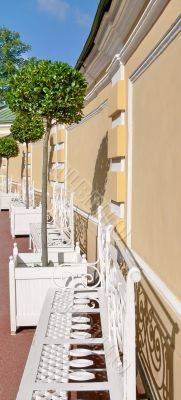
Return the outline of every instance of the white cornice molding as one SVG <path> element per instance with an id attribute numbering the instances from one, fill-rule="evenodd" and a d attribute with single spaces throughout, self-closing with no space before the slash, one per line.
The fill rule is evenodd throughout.
<path id="1" fill-rule="evenodd" d="M 157 19 L 168 2 L 170 0 L 150 0 L 150 1 L 144 12 L 138 22 L 132 33 L 125 44 L 120 53 L 121 62 L 126 63 L 135 50 L 146 35 Z"/>
<path id="2" fill-rule="evenodd" d="M 131 253 L 134 257 L 138 265 L 142 272 L 148 279 L 150 281 L 154 284 L 154 286 L 157 290 L 162 296 L 166 302 L 172 309 L 177 315 L 180 319 L 181 317 L 181 302 L 172 292 L 168 287 L 159 277 L 151 268 L 135 251 L 131 249 Z"/>
<path id="3" fill-rule="evenodd" d="M 148 55 L 141 64 L 134 72 L 130 77 L 131 82 L 135 82 L 148 67 L 153 63 L 156 58 L 160 56 L 160 55 L 165 49 L 175 38 L 180 32 L 181 30 L 181 17 L 179 17 L 170 28 L 165 35 Z"/>
<path id="4" fill-rule="evenodd" d="M 10 128 L 11 126 L 11 124 L 0 124 L 0 130 L 4 128 Z"/>
<path id="5" fill-rule="evenodd" d="M 67 128 L 69 133 L 71 131 L 74 129 L 78 126 L 84 123 L 99 113 L 107 106 L 108 101 L 107 99 L 103 102 L 97 107 L 89 113 L 83 117 L 81 121 L 77 124 L 76 123 L 71 125 Z"/>
<path id="6" fill-rule="evenodd" d="M 85 99 L 85 104 L 88 104 L 92 99 L 96 97 L 99 92 L 111 82 L 113 76 L 121 64 L 125 64 L 129 58 L 138 46 L 150 29 L 159 16 L 161 12 L 165 6 L 168 2 L 168 0 L 150 0 L 149 3 L 133 31 L 124 46 L 121 43 L 121 39 L 118 35 L 119 31 L 120 30 L 116 31 L 114 26 L 114 34 L 112 38 L 114 37 L 114 43 L 115 41 L 115 32 L 117 36 L 116 44 L 117 42 L 117 49 L 114 45 L 114 55 L 110 58 L 107 49 L 105 54 L 101 48 L 101 42 L 99 45 L 100 50 L 96 58 L 96 46 L 92 51 L 82 71 L 88 78 L 89 85 L 92 85 L 96 79 L 100 72 L 106 68 L 106 71 L 103 77 L 96 83 L 94 87 L 87 95 Z M 92 57 L 92 64 L 90 61 L 90 57 Z M 109 47 L 113 48 L 113 43 Z M 119 20 L 119 26 L 121 23 L 120 18 Z M 108 67 L 105 66 L 109 63 Z M 122 13 L 120 17 L 122 17 Z M 110 33 L 111 36 L 111 30 Z"/>

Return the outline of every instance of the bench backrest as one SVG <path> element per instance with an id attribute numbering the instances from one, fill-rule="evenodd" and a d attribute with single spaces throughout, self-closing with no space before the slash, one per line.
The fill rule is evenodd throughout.
<path id="1" fill-rule="evenodd" d="M 53 191 L 52 208 L 52 218 L 54 223 L 62 230 L 66 233 L 69 239 L 69 241 L 68 245 L 73 244 L 74 242 L 74 224 L 73 203 L 73 193 L 71 193 L 65 192 L 63 188 L 57 188 L 55 184 L 54 187 Z"/>
<path id="2" fill-rule="evenodd" d="M 121 368 L 123 372 L 124 392 L 124 398 L 127 400 L 136 400 L 136 371 L 135 348 L 135 308 L 134 287 L 135 283 L 139 282 L 141 278 L 140 272 L 139 270 L 132 260 L 124 259 L 125 248 L 122 252 L 119 246 L 119 255 L 117 250 L 114 245 L 113 247 L 111 233 L 114 228 L 110 225 L 105 226 L 102 222 L 102 211 L 99 207 L 98 224 L 98 242 L 99 264 L 99 270 L 101 283 L 107 300 L 109 339 L 113 345 L 116 353 L 116 358 L 117 368 Z M 124 264 L 123 272 L 120 268 Z M 125 266 L 127 267 L 125 274 Z"/>

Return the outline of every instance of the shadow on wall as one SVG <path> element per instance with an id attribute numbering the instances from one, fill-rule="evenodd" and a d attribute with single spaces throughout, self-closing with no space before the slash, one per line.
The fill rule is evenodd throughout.
<path id="1" fill-rule="evenodd" d="M 94 175 L 92 184 L 91 201 L 91 214 L 94 215 L 97 213 L 98 206 L 102 204 L 102 203 L 105 191 L 107 181 L 107 177 L 110 165 L 110 161 L 108 158 L 108 134 L 107 132 L 101 143 L 98 153 L 96 162 L 95 167 Z"/>
<path id="2" fill-rule="evenodd" d="M 25 164 L 26 162 L 25 153 L 26 152 L 22 151 L 22 155 L 21 170 L 21 181 L 23 178 L 23 174 L 25 170 Z"/>
<path id="3" fill-rule="evenodd" d="M 48 179 L 51 180 L 50 177 L 50 173 L 52 169 L 53 155 L 53 150 L 51 150 L 49 154 L 48 167 Z"/>
<path id="4" fill-rule="evenodd" d="M 144 286 L 141 282 L 137 288 L 136 292 L 137 336 L 137 348 L 138 368 L 143 381 L 143 383 L 149 399 L 168 400 L 174 400 L 173 371 L 173 361 L 175 346 L 175 336 L 179 331 L 178 325 L 174 322 L 147 279 L 144 279 Z"/>

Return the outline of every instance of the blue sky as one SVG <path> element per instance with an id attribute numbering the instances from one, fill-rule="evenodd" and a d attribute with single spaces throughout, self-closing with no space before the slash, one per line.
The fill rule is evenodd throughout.
<path id="1" fill-rule="evenodd" d="M 60 60 L 68 63 L 74 66 L 80 54 L 84 44 L 88 36 L 97 8 L 99 0 L 2 0 L 0 10 L 0 26 L 4 26 L 12 30 L 19 32 L 22 40 L 32 46 L 32 51 L 26 54 L 31 56 L 35 56 L 39 58 L 47 58 L 53 60 Z"/>

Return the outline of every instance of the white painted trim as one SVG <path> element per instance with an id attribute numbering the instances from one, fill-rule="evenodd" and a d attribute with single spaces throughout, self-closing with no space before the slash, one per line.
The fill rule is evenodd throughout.
<path id="1" fill-rule="evenodd" d="M 179 33 L 181 30 L 181 18 L 180 16 L 170 28 L 162 39 L 157 44 L 144 60 L 132 74 L 130 77 L 131 82 L 135 82 L 145 71 L 160 55 L 168 46 L 175 38 Z"/>
<path id="2" fill-rule="evenodd" d="M 132 113 L 133 97 L 133 92 L 132 83 L 129 79 L 128 84 L 128 139 L 127 137 L 128 142 L 127 163 L 127 244 L 130 248 L 131 246 L 131 226 L 132 226 L 131 222 L 132 202 L 132 156 L 133 136 Z"/>
<path id="3" fill-rule="evenodd" d="M 113 86 L 120 80 L 124 80 L 124 66 L 121 64 L 120 64 L 118 69 L 112 77 L 112 86 Z"/>
<path id="4" fill-rule="evenodd" d="M 111 213 L 112 213 L 119 217 L 120 219 L 124 219 L 125 205 L 124 203 L 118 203 L 111 201 L 110 206 Z"/>
<path id="5" fill-rule="evenodd" d="M 66 128 L 65 130 L 65 134 L 64 139 L 65 137 L 64 141 L 65 140 L 64 144 L 65 148 L 65 156 L 64 171 L 64 184 L 65 194 L 67 191 L 67 173 L 68 157 L 68 132 Z"/>
<path id="6" fill-rule="evenodd" d="M 129 37 L 127 41 L 121 50 L 119 54 L 120 58 L 123 63 L 126 63 L 135 50 L 151 28 L 156 20 L 157 19 L 168 2 L 168 0 L 150 0 L 150 1 L 147 6 L 138 22 L 133 31 Z"/>
<path id="7" fill-rule="evenodd" d="M 97 107 L 89 113 L 83 117 L 81 121 L 77 124 L 76 123 L 69 126 L 68 129 L 69 132 L 78 126 L 86 122 L 93 117 L 99 113 L 107 106 L 108 101 L 107 99 L 104 101 Z"/>
<path id="8" fill-rule="evenodd" d="M 147 277 L 157 289 L 160 294 L 178 316 L 181 318 L 181 303 L 159 277 L 156 273 L 152 271 L 151 267 L 146 264 L 135 252 L 132 248 L 131 238 L 132 224 L 132 157 L 133 135 L 133 123 L 132 119 L 133 109 L 133 84 L 144 72 L 152 63 L 166 48 L 174 39 L 181 30 L 181 17 L 175 21 L 175 22 L 170 28 L 164 36 L 158 43 L 155 47 L 135 70 L 129 78 L 128 83 L 128 157 L 127 180 L 127 243 L 128 247 L 133 254 L 136 260 L 140 263 L 140 267 Z"/>
<path id="9" fill-rule="evenodd" d="M 168 2 L 168 0 L 150 0 L 147 6 L 132 33 L 125 44 L 119 52 L 120 53 L 115 54 L 107 68 L 105 74 L 97 83 L 94 87 L 87 95 L 85 99 L 85 104 L 87 104 L 98 95 L 99 92 L 110 83 L 114 75 L 116 74 L 120 67 L 126 63 L 135 50 L 151 28 L 154 23 L 157 19 Z M 96 76 L 92 75 L 92 79 L 96 80 Z M 118 41 L 119 48 L 120 50 L 120 45 L 121 41 Z M 91 71 L 88 71 L 89 75 Z M 103 64 L 102 67 L 103 70 Z"/>
<path id="10" fill-rule="evenodd" d="M 154 286 L 162 296 L 167 303 L 178 316 L 180 319 L 181 317 L 181 303 L 178 299 L 171 291 L 168 287 L 159 277 L 143 259 L 132 249 L 131 248 L 131 253 L 132 253 L 138 265 L 142 272 L 148 279 L 150 281 L 154 284 Z"/>
<path id="11" fill-rule="evenodd" d="M 11 124 L 0 124 L 0 129 L 3 128 L 10 128 L 11 126 Z M 1 131 L 0 133 L 1 135 Z M 2 132 L 2 134 L 3 134 L 3 133 Z"/>
<path id="12" fill-rule="evenodd" d="M 125 112 L 120 112 L 120 113 L 116 115 L 117 116 L 112 118 L 111 127 L 114 128 L 119 125 L 124 125 L 125 123 Z"/>

